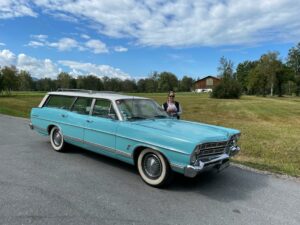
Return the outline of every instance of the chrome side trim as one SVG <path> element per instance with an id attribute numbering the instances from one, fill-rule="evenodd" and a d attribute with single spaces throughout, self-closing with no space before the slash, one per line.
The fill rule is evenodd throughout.
<path id="1" fill-rule="evenodd" d="M 81 139 L 69 136 L 65 135 L 64 134 L 64 138 L 67 139 L 71 140 L 72 141 L 84 143 L 85 142 Z"/>
<path id="2" fill-rule="evenodd" d="M 132 158 L 132 154 L 115 149 L 105 146 L 91 142 L 89 142 L 82 140 L 81 139 L 68 136 L 65 135 L 64 137 L 69 140 L 82 143 L 87 144 L 89 145 L 100 149 L 106 151 L 113 153 L 115 153 L 119 155 L 121 155 L 128 158 Z"/>
<path id="3" fill-rule="evenodd" d="M 112 148 L 98 144 L 90 142 L 88 142 L 84 141 L 84 143 L 89 145 L 102 149 L 100 150 L 104 150 L 114 153 L 116 153 L 116 150 Z"/>
<path id="4" fill-rule="evenodd" d="M 118 154 L 129 158 L 133 158 L 131 153 L 124 152 L 119 150 L 115 149 L 117 155 Z"/>

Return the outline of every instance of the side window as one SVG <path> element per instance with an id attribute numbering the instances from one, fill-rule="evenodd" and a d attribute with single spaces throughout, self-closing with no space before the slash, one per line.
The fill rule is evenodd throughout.
<path id="1" fill-rule="evenodd" d="M 71 110 L 73 112 L 75 112 L 79 114 L 88 115 L 90 111 L 91 108 L 92 98 L 89 98 L 79 97 L 75 102 Z"/>
<path id="2" fill-rule="evenodd" d="M 114 110 L 113 106 L 110 100 L 103 99 L 99 99 L 97 100 L 96 100 L 92 114 L 94 116 L 108 118 L 116 119 L 116 114 Z"/>
<path id="3" fill-rule="evenodd" d="M 72 104 L 75 99 L 75 97 L 71 96 L 52 95 L 51 95 L 49 98 L 49 99 L 45 105 L 43 106 L 45 107 L 49 107 L 56 108 L 65 109 L 69 110 Z"/>

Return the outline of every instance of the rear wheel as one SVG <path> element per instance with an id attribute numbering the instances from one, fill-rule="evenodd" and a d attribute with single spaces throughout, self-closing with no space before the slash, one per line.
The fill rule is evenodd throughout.
<path id="1" fill-rule="evenodd" d="M 160 187 L 165 185 L 168 184 L 171 178 L 171 172 L 170 167 L 167 161 L 162 154 L 154 150 L 150 149 L 145 149 L 138 155 L 137 165 L 139 173 L 144 182 L 145 182 L 149 185 L 156 187 Z"/>
<path id="2" fill-rule="evenodd" d="M 56 126 L 52 128 L 50 132 L 50 140 L 52 148 L 56 151 L 60 152 L 64 150 L 64 146 L 65 146 L 64 140 L 61 130 L 57 127 Z"/>

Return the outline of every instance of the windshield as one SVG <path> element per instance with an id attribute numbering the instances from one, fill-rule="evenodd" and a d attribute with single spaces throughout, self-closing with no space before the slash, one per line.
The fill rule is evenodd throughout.
<path id="1" fill-rule="evenodd" d="M 125 99 L 117 100 L 116 103 L 123 119 L 124 120 L 133 120 L 144 119 L 163 118 L 167 118 L 168 116 L 166 112 L 162 109 L 160 105 L 154 101 L 150 99 L 137 99 L 131 98 L 133 99 Z"/>

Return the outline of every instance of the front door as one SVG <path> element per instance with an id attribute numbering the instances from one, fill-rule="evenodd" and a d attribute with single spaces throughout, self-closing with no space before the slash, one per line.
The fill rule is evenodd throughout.
<path id="1" fill-rule="evenodd" d="M 84 137 L 84 143 L 89 149 L 103 154 L 110 155 L 110 156 L 115 154 L 116 131 L 119 124 L 119 122 L 116 117 L 116 114 L 113 108 L 111 101 L 106 99 L 96 99 L 92 112 L 88 119 L 87 119 Z"/>

